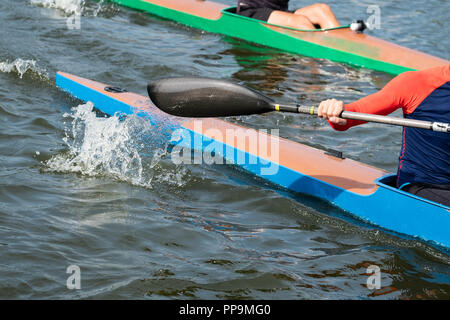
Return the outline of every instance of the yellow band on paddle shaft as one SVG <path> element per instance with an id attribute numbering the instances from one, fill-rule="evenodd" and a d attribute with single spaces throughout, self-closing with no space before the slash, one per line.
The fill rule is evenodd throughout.
<path id="1" fill-rule="evenodd" d="M 314 106 L 311 106 L 310 109 L 310 114 L 313 115 L 314 115 Z"/>
<path id="2" fill-rule="evenodd" d="M 280 108 L 279 104 L 275 104 L 275 109 L 276 111 L 280 111 Z"/>

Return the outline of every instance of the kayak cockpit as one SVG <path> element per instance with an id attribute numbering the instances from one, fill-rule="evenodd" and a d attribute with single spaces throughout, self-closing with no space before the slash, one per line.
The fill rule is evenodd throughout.
<path id="1" fill-rule="evenodd" d="M 397 175 L 395 174 L 390 174 L 379 178 L 375 180 L 375 182 L 379 187 L 390 190 L 391 195 L 393 191 L 397 194 L 402 195 L 407 197 L 411 197 L 434 205 L 446 208 L 448 208 L 448 207 L 442 204 L 423 198 L 402 190 L 398 189 L 396 186 Z"/>

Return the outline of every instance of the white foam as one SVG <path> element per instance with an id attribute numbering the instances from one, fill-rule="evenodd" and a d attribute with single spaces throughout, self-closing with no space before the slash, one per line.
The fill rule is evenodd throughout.
<path id="1" fill-rule="evenodd" d="M 46 71 L 36 66 L 36 60 L 24 60 L 20 58 L 16 58 L 13 62 L 6 61 L 0 62 L 0 72 L 7 73 L 15 72 L 22 78 L 24 74 L 30 71 L 38 74 L 40 78 L 44 78 L 48 79 L 48 75 Z"/>
<path id="2" fill-rule="evenodd" d="M 97 17 L 99 13 L 105 10 L 110 10 L 110 5 L 105 5 L 105 1 L 101 0 L 95 3 L 85 2 L 85 0 L 30 0 L 30 4 L 46 8 L 61 10 L 65 16 L 82 15 Z"/>
<path id="3" fill-rule="evenodd" d="M 70 15 L 77 14 L 81 14 L 85 1 L 83 0 L 31 0 L 31 4 L 44 7 L 45 8 L 51 8 L 58 9 L 63 11 L 67 14 Z"/>
<path id="4" fill-rule="evenodd" d="M 89 176 L 106 176 L 135 185 L 144 187 L 151 188 L 154 181 L 165 184 L 181 186 L 186 183 L 183 178 L 186 174 L 186 169 L 169 163 L 161 166 L 160 162 L 168 155 L 167 147 L 167 139 L 161 139 L 159 131 L 152 127 L 148 119 L 134 115 L 129 115 L 124 118 L 120 115 L 115 115 L 111 117 L 98 117 L 93 110 L 93 104 L 89 102 L 72 109 L 73 113 L 64 115 L 64 117 L 73 119 L 66 131 L 66 135 L 63 139 L 69 148 L 68 152 L 62 153 L 54 156 L 45 163 L 47 169 L 54 172 L 71 173 L 79 173 Z"/>

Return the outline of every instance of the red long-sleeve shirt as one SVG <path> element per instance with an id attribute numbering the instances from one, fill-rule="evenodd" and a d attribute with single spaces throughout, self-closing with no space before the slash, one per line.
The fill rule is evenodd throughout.
<path id="1" fill-rule="evenodd" d="M 350 111 L 383 115 L 387 115 L 402 107 L 404 118 L 450 123 L 450 65 L 425 70 L 405 72 L 392 80 L 380 91 L 345 106 L 345 111 Z M 418 182 L 450 185 L 450 134 L 415 128 L 404 128 L 402 148 L 400 152 L 397 185 L 400 186 L 407 182 Z M 346 130 L 351 127 L 365 122 L 347 119 L 347 124 L 343 126 L 338 124 L 330 123 L 333 128 L 340 131 Z"/>

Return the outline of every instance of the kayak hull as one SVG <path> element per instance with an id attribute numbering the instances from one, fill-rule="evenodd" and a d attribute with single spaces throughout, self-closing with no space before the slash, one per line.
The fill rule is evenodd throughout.
<path id="1" fill-rule="evenodd" d="M 128 114 L 136 113 L 146 117 L 154 124 L 164 124 L 169 126 L 172 133 L 171 143 L 176 147 L 200 150 L 205 155 L 214 155 L 214 160 L 223 159 L 223 163 L 235 165 L 269 182 L 291 191 L 310 195 L 325 200 L 349 213 L 355 218 L 396 233 L 430 242 L 446 249 L 450 248 L 450 208 L 445 206 L 407 193 L 390 186 L 395 179 L 395 175 L 380 169 L 349 159 L 342 159 L 317 149 L 263 132 L 247 128 L 217 118 L 195 119 L 173 117 L 163 113 L 153 105 L 149 98 L 130 92 L 112 92 L 105 90 L 108 86 L 104 84 L 58 71 L 56 79 L 57 86 L 80 100 L 93 102 L 96 108 L 109 115 L 121 112 Z M 208 163 L 208 158 L 204 157 L 201 163 Z"/>
<path id="2" fill-rule="evenodd" d="M 368 35 L 354 32 L 347 28 L 340 28 L 326 31 L 302 30 L 294 30 L 268 24 L 261 21 L 233 14 L 234 7 L 228 8 L 224 5 L 210 1 L 180 0 L 111 0 L 118 4 L 142 11 L 192 27 L 215 33 L 222 34 L 289 52 L 317 58 L 321 58 L 388 73 L 396 75 L 406 71 L 415 70 L 422 70 L 439 66 L 450 64 L 450 61 L 436 57 L 382 40 Z"/>

